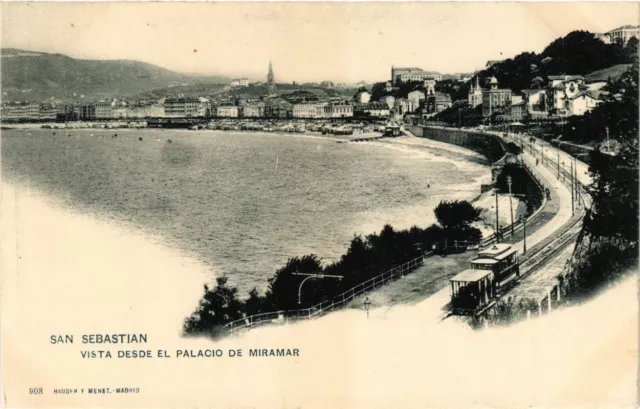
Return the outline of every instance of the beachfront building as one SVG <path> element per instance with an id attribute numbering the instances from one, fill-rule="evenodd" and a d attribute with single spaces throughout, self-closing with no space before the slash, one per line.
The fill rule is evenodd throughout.
<path id="1" fill-rule="evenodd" d="M 238 107 L 234 105 L 228 104 L 221 104 L 223 105 L 219 105 L 216 109 L 216 115 L 217 117 L 226 118 L 237 118 L 238 116 Z"/>
<path id="2" fill-rule="evenodd" d="M 353 105 L 352 105 L 347 101 L 332 101 L 324 106 L 324 113 L 326 118 L 344 118 L 353 117 L 354 115 Z"/>
<path id="3" fill-rule="evenodd" d="M 174 97 L 170 98 L 166 98 L 164 102 L 165 117 L 204 117 L 209 109 L 209 100 L 205 98 L 187 97 Z"/>
<path id="4" fill-rule="evenodd" d="M 112 110 L 115 104 L 115 100 L 101 100 L 96 103 L 96 110 L 95 114 L 97 119 L 110 119 L 114 117 Z"/>
<path id="5" fill-rule="evenodd" d="M 270 98 L 266 101 L 265 108 L 265 116 L 271 118 L 292 118 L 293 105 L 285 99 L 278 97 L 275 98 Z"/>
<path id="6" fill-rule="evenodd" d="M 265 104 L 262 102 L 250 102 L 252 103 L 247 103 L 243 105 L 243 117 L 248 118 L 261 118 L 265 116 Z"/>
<path id="7" fill-rule="evenodd" d="M 44 103 L 39 105 L 38 119 L 42 121 L 52 121 L 57 118 L 58 108 L 56 104 L 50 103 Z"/>
<path id="8" fill-rule="evenodd" d="M 92 121 L 96 119 L 95 112 L 95 104 L 88 103 L 90 104 L 83 104 L 76 106 L 77 110 L 76 110 L 78 117 L 79 120 L 84 121 Z"/>
<path id="9" fill-rule="evenodd" d="M 510 89 L 500 89 L 496 78 L 492 77 L 488 83 L 488 89 L 482 91 L 482 113 L 483 117 L 490 117 L 495 113 L 505 114 L 510 108 L 512 93 Z"/>
<path id="10" fill-rule="evenodd" d="M 328 104 L 317 102 L 301 102 L 293 105 L 292 110 L 292 116 L 295 118 L 325 118 L 325 106 Z"/>
<path id="11" fill-rule="evenodd" d="M 23 101 L 17 101 L 13 102 L 9 102 L 2 105 L 2 121 L 22 121 L 35 120 L 39 118 L 39 114 L 40 108 L 38 103 Z"/>
<path id="12" fill-rule="evenodd" d="M 480 85 L 480 81 L 479 76 L 476 76 L 475 83 L 471 85 L 468 96 L 468 103 L 470 107 L 474 108 L 482 104 L 482 89 Z"/>

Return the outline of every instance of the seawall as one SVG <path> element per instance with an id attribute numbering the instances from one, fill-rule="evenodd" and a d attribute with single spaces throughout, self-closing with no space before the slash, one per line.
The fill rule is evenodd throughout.
<path id="1" fill-rule="evenodd" d="M 496 162 L 504 156 L 506 151 L 499 137 L 492 135 L 459 130 L 434 127 L 415 126 L 411 125 L 405 125 L 405 127 L 418 137 L 423 137 L 437 141 L 457 145 L 472 150 L 481 154 L 487 158 L 492 163 Z"/>

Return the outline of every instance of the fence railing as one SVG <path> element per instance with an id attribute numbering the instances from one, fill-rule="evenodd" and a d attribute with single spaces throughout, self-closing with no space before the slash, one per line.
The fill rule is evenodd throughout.
<path id="1" fill-rule="evenodd" d="M 334 309 L 343 308 L 355 298 L 378 287 L 398 278 L 422 265 L 425 259 L 434 255 L 436 251 L 430 251 L 421 256 L 386 271 L 359 284 L 332 298 L 305 309 L 285 310 L 256 314 L 233 321 L 225 325 L 226 329 L 233 333 L 240 330 L 253 328 L 257 326 L 269 324 L 282 324 L 295 320 L 309 319 L 320 316 Z M 446 250 L 463 248 L 467 250 L 485 248 L 499 241 L 494 233 L 477 242 L 455 241 L 446 246 Z M 540 181 L 526 164 L 522 163 L 522 165 L 540 189 L 543 196 L 543 203 L 527 219 L 527 223 L 538 215 L 544 206 L 546 199 L 544 187 Z M 522 219 L 499 229 L 498 236 L 502 240 L 511 236 L 523 228 Z M 501 137 L 496 138 L 502 147 L 505 153 L 502 159 L 506 158 L 507 150 Z"/>
<path id="2" fill-rule="evenodd" d="M 423 264 L 424 259 L 430 257 L 436 253 L 428 251 L 427 253 L 386 271 L 363 282 L 354 286 L 329 300 L 324 301 L 308 308 L 291 310 L 283 310 L 252 315 L 231 322 L 225 325 L 226 329 L 233 333 L 240 330 L 253 328 L 257 326 L 269 324 L 283 324 L 287 322 L 298 320 L 309 319 L 320 316 L 332 310 L 345 307 L 351 301 L 355 298 L 378 287 L 407 274 Z"/>

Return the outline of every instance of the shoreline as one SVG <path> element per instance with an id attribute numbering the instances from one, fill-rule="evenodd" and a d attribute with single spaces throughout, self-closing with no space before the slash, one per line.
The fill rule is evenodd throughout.
<path id="1" fill-rule="evenodd" d="M 189 250 L 182 241 L 166 235 L 154 228 L 142 225 L 129 218 L 125 219 L 116 213 L 108 212 L 97 212 L 95 207 L 68 205 L 63 198 L 59 199 L 49 190 L 45 190 L 49 203 L 66 211 L 73 212 L 79 211 L 89 217 L 122 226 L 127 230 L 134 229 L 150 236 L 158 236 L 162 242 L 175 248 L 179 249 L 190 257 L 206 264 L 211 270 L 209 282 L 214 281 L 217 276 L 225 274 L 215 260 L 194 250 Z M 433 210 L 439 201 L 433 202 L 432 196 L 426 196 L 418 202 L 407 201 L 399 207 L 395 208 L 396 213 L 394 217 L 396 221 L 388 220 L 395 230 L 408 229 L 413 225 L 417 225 L 427 228 L 431 223 L 430 219 L 422 221 L 412 221 L 405 214 L 415 214 L 413 209 L 422 208 L 426 214 L 433 215 Z M 426 152 L 422 143 L 432 144 L 423 138 L 415 138 L 418 144 L 417 148 L 414 144 L 395 143 L 408 137 L 401 137 L 383 142 L 376 141 L 364 144 L 379 148 L 394 149 L 399 149 L 416 154 L 428 159 L 433 157 L 452 164 L 453 166 L 466 168 L 468 164 L 460 162 L 461 158 L 455 154 L 453 158 L 441 154 L 434 156 Z M 488 172 L 485 165 L 481 165 L 473 161 L 470 166 L 477 168 L 481 167 L 483 174 L 466 183 L 454 185 L 457 189 L 442 193 L 440 200 L 475 200 L 480 196 L 478 179 L 486 178 Z M 349 246 L 350 241 L 354 234 L 366 235 L 378 232 L 384 227 L 383 222 L 373 224 L 367 223 L 368 219 L 363 216 L 354 219 L 354 228 L 345 236 L 344 245 L 339 246 L 335 256 L 322 255 L 324 262 L 329 263 L 339 260 Z M 338 139 L 332 136 L 290 133 L 277 133 L 276 135 L 283 137 L 291 136 L 295 138 L 333 141 Z M 240 284 L 244 298 L 244 287 L 250 288 L 255 285 L 264 290 L 266 281 L 258 277 L 250 284 Z M 210 133 L 217 132 L 224 137 L 224 131 L 185 131 L 181 133 Z M 268 138 L 269 133 L 264 133 L 252 131 L 246 132 L 238 131 L 245 135 L 257 134 Z M 131 134 L 136 130 L 129 129 L 119 137 L 131 138 Z M 302 256 L 293 251 L 278 266 L 285 262 L 287 258 Z M 385 208 L 374 210 L 381 215 L 385 212 Z M 467 149 L 452 146 L 454 152 Z M 275 272 L 275 268 L 266 272 L 267 276 Z M 4 182 L 15 183 L 8 178 Z M 83 129 L 83 138 L 88 136 Z M 112 130 L 100 130 L 105 133 Z M 478 154 L 469 151 L 473 156 Z M 145 142 L 150 139 L 144 137 Z"/>

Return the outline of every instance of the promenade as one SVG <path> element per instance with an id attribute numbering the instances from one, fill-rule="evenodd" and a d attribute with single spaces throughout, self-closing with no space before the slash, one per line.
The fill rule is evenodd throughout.
<path id="1" fill-rule="evenodd" d="M 370 297 L 373 306 L 384 305 L 379 308 L 385 311 L 394 308 L 394 304 L 400 303 L 406 300 L 415 300 L 417 296 L 410 296 L 401 292 L 412 291 L 429 297 L 417 304 L 421 318 L 428 321 L 439 320 L 449 313 L 450 289 L 448 285 L 448 279 L 464 269 L 472 257 L 472 252 L 443 258 L 437 257 L 426 259 L 424 265 L 401 280 L 390 283 L 370 293 L 357 298 L 351 304 L 351 308 L 362 308 L 365 298 Z M 569 187 L 555 176 L 551 162 L 545 166 L 541 164 L 536 165 L 536 155 L 525 151 L 522 155 L 522 160 L 545 188 L 550 189 L 550 196 L 527 225 L 527 235 L 526 239 L 527 253 L 524 255 L 524 237 L 522 229 L 516 231 L 514 235 L 507 238 L 502 242 L 514 245 L 519 251 L 521 262 L 556 238 L 566 225 L 573 222 L 571 207 L 571 192 Z M 547 280 L 555 280 L 557 271 L 545 274 L 545 269 L 538 269 L 535 280 L 539 280 L 541 274 Z M 500 212 L 505 214 L 509 212 L 509 207 L 500 207 Z M 439 145 L 448 145 L 443 142 L 431 141 L 431 143 Z M 495 133 L 500 137 L 504 135 Z M 546 282 L 543 288 L 548 286 Z"/>

